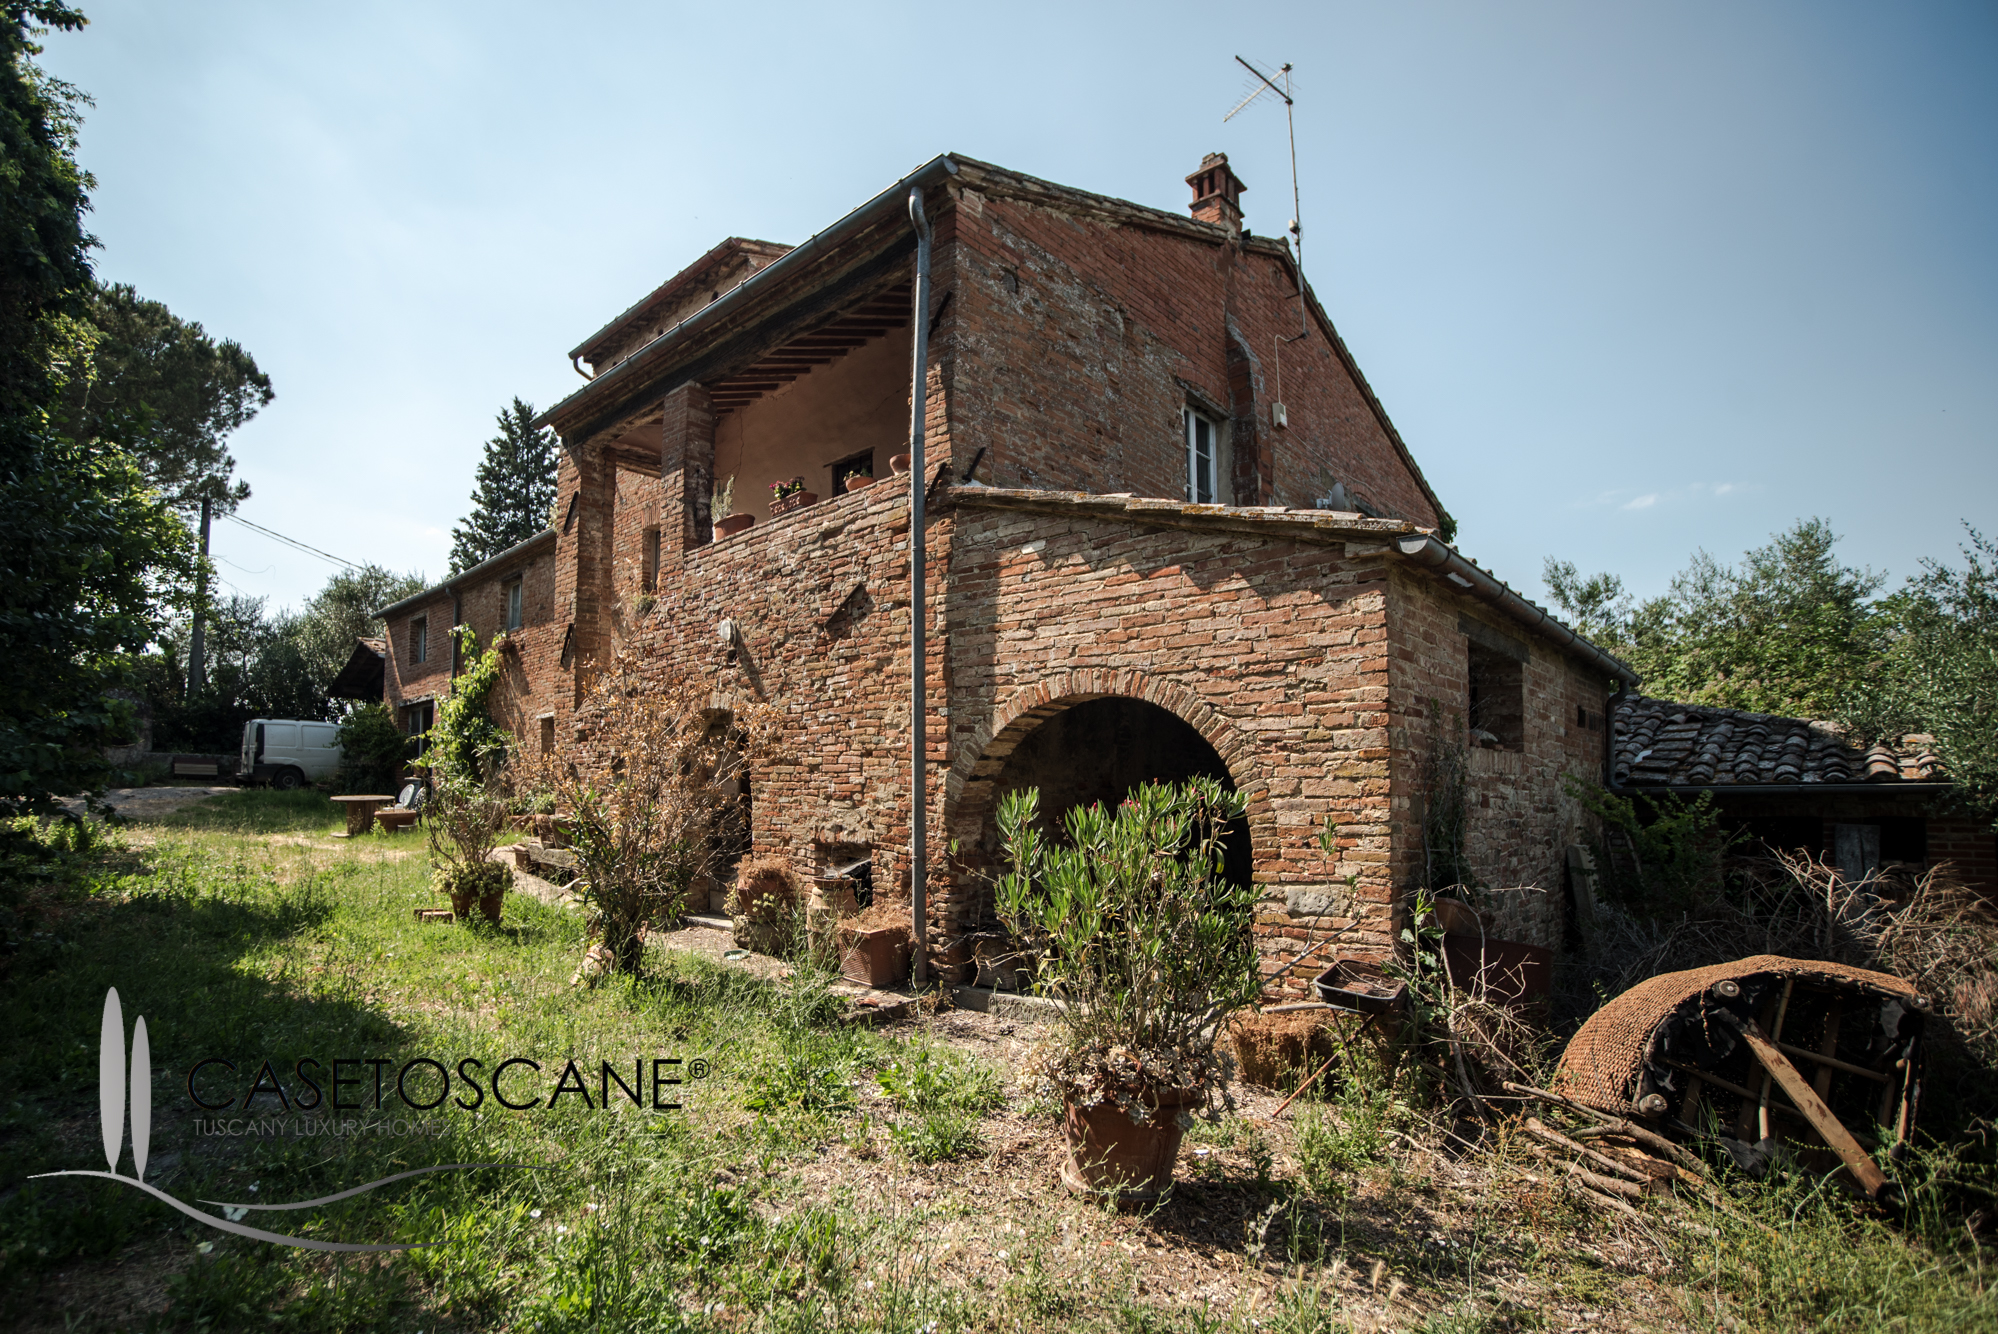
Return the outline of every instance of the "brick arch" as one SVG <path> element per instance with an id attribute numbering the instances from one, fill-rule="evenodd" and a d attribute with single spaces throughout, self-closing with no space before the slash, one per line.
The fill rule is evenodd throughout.
<path id="1" fill-rule="evenodd" d="M 1166 710 L 1194 729 L 1214 749 L 1238 791 L 1249 794 L 1248 817 L 1251 847 L 1275 848 L 1276 830 L 1252 744 L 1224 717 L 1190 688 L 1133 670 L 1060 670 L 1015 691 L 960 750 L 946 779 L 945 794 L 948 828 L 966 842 L 979 838 L 996 798 L 996 779 L 1016 747 L 1041 724 L 1074 705 L 1114 696 L 1136 699 Z"/>

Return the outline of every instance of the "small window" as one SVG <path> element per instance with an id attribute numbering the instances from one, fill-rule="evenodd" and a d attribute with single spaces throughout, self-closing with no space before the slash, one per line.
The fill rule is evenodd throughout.
<path id="1" fill-rule="evenodd" d="M 517 576 L 504 585 L 505 607 L 505 627 L 507 631 L 521 629 L 523 622 L 523 580 Z"/>
<path id="2" fill-rule="evenodd" d="M 656 592 L 660 560 L 660 530 L 656 525 L 644 528 L 642 535 L 642 560 L 641 583 L 643 591 Z"/>
<path id="3" fill-rule="evenodd" d="M 553 716 L 545 716 L 539 719 L 540 753 L 544 757 L 553 755 L 555 747 L 555 721 Z"/>
<path id="4" fill-rule="evenodd" d="M 1469 718 L 1472 745 L 1496 749 L 1517 749 L 1523 746 L 1523 664 L 1516 659 L 1472 640 L 1469 644 Z"/>
<path id="5" fill-rule="evenodd" d="M 416 617 L 410 623 L 408 635 L 411 663 L 424 663 L 427 658 L 427 617 Z"/>
<path id="6" fill-rule="evenodd" d="M 1220 435 L 1218 422 L 1188 407 L 1184 412 L 1185 438 L 1187 461 L 1187 498 L 1191 503 L 1205 504 L 1216 503 L 1218 492 L 1218 474 Z"/>

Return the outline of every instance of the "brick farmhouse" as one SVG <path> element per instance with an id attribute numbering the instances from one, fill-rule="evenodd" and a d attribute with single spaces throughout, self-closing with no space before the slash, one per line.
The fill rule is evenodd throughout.
<path id="1" fill-rule="evenodd" d="M 1465 745 L 1466 849 L 1479 877 L 1501 891 L 1506 935 L 1558 945 L 1565 854 L 1584 820 L 1565 779 L 1605 775 L 1613 694 L 1636 677 L 1454 550 L 1451 521 L 1281 240 L 1250 234 L 1226 157 L 1212 154 L 1193 175 L 1190 217 L 1066 188 L 960 156 L 937 158 L 797 248 L 728 239 L 571 351 L 585 384 L 542 417 L 563 439 L 555 527 L 444 584 L 389 608 L 384 694 L 412 730 L 424 726 L 454 667 L 449 625 L 508 636 L 501 719 L 528 748 L 586 756 L 616 721 L 583 712 L 591 666 L 622 650 L 651 672 L 697 674 L 727 700 L 765 700 L 783 712 L 785 760 L 753 773 L 747 795 L 754 848 L 787 853 L 805 875 L 871 858 L 877 886 L 908 882 L 911 841 L 911 541 L 926 551 L 926 794 L 932 957 L 948 978 L 965 963 L 956 943 L 987 920 L 986 878 L 999 862 L 994 810 L 1003 791 L 1036 784 L 1050 809 L 1119 797 L 1138 780 L 1214 774 L 1251 796 L 1230 856 L 1262 891 L 1257 930 L 1272 960 L 1334 931 L 1352 952 L 1388 953 L 1409 891 L 1430 881 L 1424 834 L 1432 753 Z M 912 477 L 894 469 L 910 438 L 915 244 L 908 199 L 915 190 L 933 227 L 924 400 L 927 522 L 910 534 Z M 771 485 L 797 478 L 809 498 L 773 503 Z"/>

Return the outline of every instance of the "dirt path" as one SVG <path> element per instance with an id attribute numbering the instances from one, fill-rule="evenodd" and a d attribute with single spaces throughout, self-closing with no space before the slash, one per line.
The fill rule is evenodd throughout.
<path id="1" fill-rule="evenodd" d="M 114 789 L 106 792 L 105 800 L 119 816 L 136 821 L 154 820 L 209 798 L 241 790 L 235 784 L 223 786 L 154 786 Z M 71 798 L 65 803 L 68 808 L 80 814 L 84 811 L 83 798 Z"/>

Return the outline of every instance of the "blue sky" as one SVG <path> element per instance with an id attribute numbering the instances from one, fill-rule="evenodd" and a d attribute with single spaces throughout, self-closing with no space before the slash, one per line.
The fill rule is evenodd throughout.
<path id="1" fill-rule="evenodd" d="M 1244 84 L 1233 55 L 1296 65 L 1306 271 L 1477 559 L 1535 598 L 1549 553 L 1657 593 L 1697 546 L 1728 559 L 1805 515 L 1829 517 L 1849 559 L 1903 577 L 1925 556 L 1953 556 L 1963 521 L 1998 530 L 1998 13 L 1990 3 L 1393 3 L 926 6 L 351 4 L 333 7 L 80 0 L 92 26 L 49 38 L 43 64 L 93 95 L 81 155 L 95 175 L 99 270 L 248 347 L 274 379 L 277 401 L 236 438 L 249 519 L 338 555 L 439 575 L 495 413 L 515 394 L 545 406 L 577 386 L 565 350 L 726 234 L 798 242 L 936 152 L 958 151 L 1078 187 L 1177 209 L 1202 152 L 1225 149 L 1246 183 L 1249 226 L 1276 234 L 1291 214 L 1281 111 L 1259 106 L 1223 125 Z M 295 606 L 334 568 L 228 524 L 215 547 L 230 586 Z"/>

